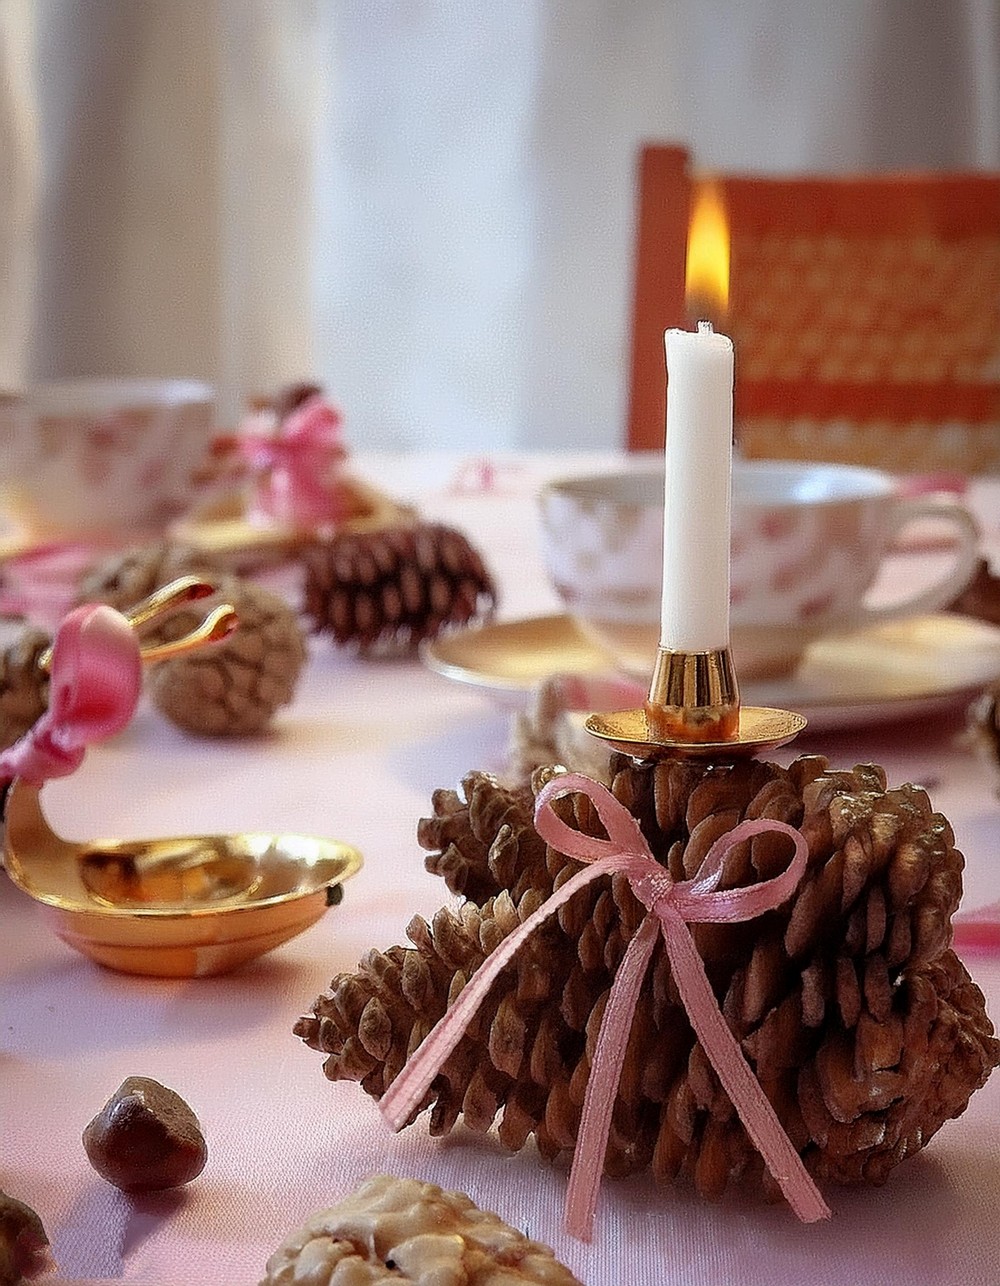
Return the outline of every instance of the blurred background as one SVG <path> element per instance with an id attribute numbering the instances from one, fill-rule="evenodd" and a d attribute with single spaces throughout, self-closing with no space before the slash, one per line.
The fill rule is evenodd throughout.
<path id="1" fill-rule="evenodd" d="M 603 448 L 625 442 L 636 156 L 643 140 L 677 141 L 689 148 L 696 168 L 765 173 L 1000 169 L 1000 4 L 986 0 L 505 0 L 0 0 L 0 390 L 44 378 L 99 375 L 196 376 L 217 385 L 223 423 L 234 423 L 247 396 L 291 379 L 317 378 L 344 411 L 349 441 L 365 448 Z"/>

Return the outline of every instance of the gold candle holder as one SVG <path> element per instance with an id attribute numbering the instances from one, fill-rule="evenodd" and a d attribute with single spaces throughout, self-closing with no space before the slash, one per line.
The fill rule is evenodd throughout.
<path id="1" fill-rule="evenodd" d="M 584 726 L 590 734 L 609 743 L 615 749 L 641 760 L 674 757 L 712 758 L 722 761 L 747 756 L 788 743 L 807 725 L 804 715 L 776 708 L 741 705 L 735 666 L 729 648 L 700 651 L 675 650 L 659 647 L 647 699 L 642 708 L 590 715 Z"/>
<path id="2" fill-rule="evenodd" d="M 707 651 L 676 651 L 659 646 L 645 709 L 650 731 L 659 738 L 676 739 L 692 742 L 728 741 L 738 733 L 740 712 L 739 688 L 730 650 L 726 648 Z"/>

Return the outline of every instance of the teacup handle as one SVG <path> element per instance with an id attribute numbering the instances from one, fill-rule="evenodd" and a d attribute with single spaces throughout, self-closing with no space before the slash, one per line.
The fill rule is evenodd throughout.
<path id="1" fill-rule="evenodd" d="M 980 534 L 975 519 L 963 505 L 938 498 L 929 497 L 900 500 L 889 533 L 888 545 L 902 529 L 917 518 L 930 517 L 953 526 L 959 539 L 952 566 L 934 582 L 914 594 L 892 603 L 876 607 L 861 606 L 860 623 L 866 625 L 885 620 L 937 611 L 955 599 L 972 577 L 980 556 L 979 549 Z"/>

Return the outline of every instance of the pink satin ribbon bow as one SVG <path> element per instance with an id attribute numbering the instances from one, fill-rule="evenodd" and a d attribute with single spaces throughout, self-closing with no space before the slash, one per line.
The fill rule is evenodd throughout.
<path id="1" fill-rule="evenodd" d="M 240 447 L 252 466 L 267 473 L 257 498 L 257 505 L 268 518 L 300 525 L 337 521 L 343 513 L 342 498 L 331 480 L 332 469 L 345 453 L 340 437 L 341 415 L 319 395 L 309 398 L 286 417 L 277 436 L 248 432 L 240 434 Z"/>
<path id="2" fill-rule="evenodd" d="M 795 828 L 770 819 L 744 821 L 714 842 L 694 879 L 675 882 L 653 856 L 635 818 L 603 786 L 577 773 L 549 781 L 536 799 L 536 831 L 558 851 L 586 863 L 494 950 L 411 1058 L 381 1100 L 381 1111 L 392 1128 L 399 1129 L 416 1109 L 496 979 L 529 936 L 583 886 L 604 875 L 622 872 L 648 912 L 625 952 L 608 999 L 597 1040 L 580 1123 L 566 1199 L 566 1229 L 572 1236 L 590 1240 L 615 1098 L 640 988 L 658 936 L 662 935 L 675 982 L 694 1031 L 748 1133 L 798 1218 L 809 1222 L 830 1217 L 830 1211 L 778 1119 L 721 1012 L 687 925 L 696 922 L 722 923 L 749 920 L 783 903 L 794 891 L 806 867 L 808 852 L 804 838 Z M 732 846 L 767 831 L 787 834 L 794 844 L 794 856 L 782 874 L 752 886 L 717 890 L 725 858 Z M 554 799 L 579 791 L 590 797 L 609 836 L 607 841 L 590 837 L 565 825 L 550 807 Z"/>
<path id="3" fill-rule="evenodd" d="M 50 695 L 48 709 L 19 741 L 0 754 L 0 783 L 5 784 L 17 777 L 37 786 L 51 778 L 68 775 L 81 765 L 88 744 L 107 738 L 126 726 L 133 715 L 142 688 L 140 646 L 133 630 L 123 615 L 104 605 L 85 605 L 68 614 L 55 635 L 50 670 Z"/>

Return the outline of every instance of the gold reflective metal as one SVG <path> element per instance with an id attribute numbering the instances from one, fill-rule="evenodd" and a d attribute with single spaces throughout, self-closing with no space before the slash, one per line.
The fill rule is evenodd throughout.
<path id="1" fill-rule="evenodd" d="M 69 945 L 99 963 L 123 972 L 165 977 L 196 977 L 225 972 L 289 940 L 318 920 L 336 895 L 331 892 L 360 868 L 363 859 L 353 847 L 336 841 L 295 835 L 252 833 L 128 841 L 117 839 L 72 842 L 54 834 L 43 812 L 38 788 L 18 780 L 10 786 L 5 811 L 4 860 L 11 881 L 46 907 L 55 933 Z"/>
<path id="2" fill-rule="evenodd" d="M 158 663 L 186 653 L 204 645 L 223 640 L 235 630 L 239 624 L 237 612 L 231 604 L 221 604 L 211 611 L 202 622 L 187 634 L 175 640 L 144 646 L 140 650 L 141 659 L 146 663 Z"/>
<path id="3" fill-rule="evenodd" d="M 668 757 L 705 758 L 723 761 L 751 756 L 760 751 L 774 749 L 790 741 L 806 727 L 807 719 L 800 714 L 773 708 L 741 706 L 738 713 L 738 722 L 734 735 L 721 740 L 692 740 L 667 736 L 650 727 L 648 710 L 644 708 L 589 715 L 584 726 L 590 734 L 607 742 L 615 749 L 640 760 L 659 759 Z"/>
<path id="4" fill-rule="evenodd" d="M 689 742 L 727 742 L 739 734 L 740 693 L 730 650 L 726 648 L 702 651 L 678 651 L 659 646 L 646 704 L 650 733 L 658 740 Z"/>
<path id="5" fill-rule="evenodd" d="M 187 634 L 175 640 L 140 647 L 140 653 L 144 662 L 153 663 L 163 661 L 228 637 L 238 626 L 238 615 L 231 604 L 221 604 L 211 611 L 202 622 Z M 132 608 L 122 614 L 133 629 L 137 630 L 150 621 L 180 606 L 209 596 L 216 592 L 216 585 L 195 576 L 184 576 L 157 590 Z M 43 651 L 38 660 L 39 667 L 46 670 L 51 666 L 52 646 Z"/>
<path id="6" fill-rule="evenodd" d="M 156 590 L 147 597 L 123 613 L 131 626 L 136 629 L 166 612 L 184 604 L 207 597 L 214 593 L 216 588 L 212 583 L 198 577 L 188 575 L 177 579 Z"/>
<path id="7" fill-rule="evenodd" d="M 807 725 L 805 716 L 782 709 L 741 705 L 736 671 L 728 648 L 706 651 L 672 650 L 659 646 L 646 702 L 644 708 L 591 714 L 584 724 L 587 732 L 639 761 L 678 757 L 727 761 L 774 749 L 794 739 Z"/>

